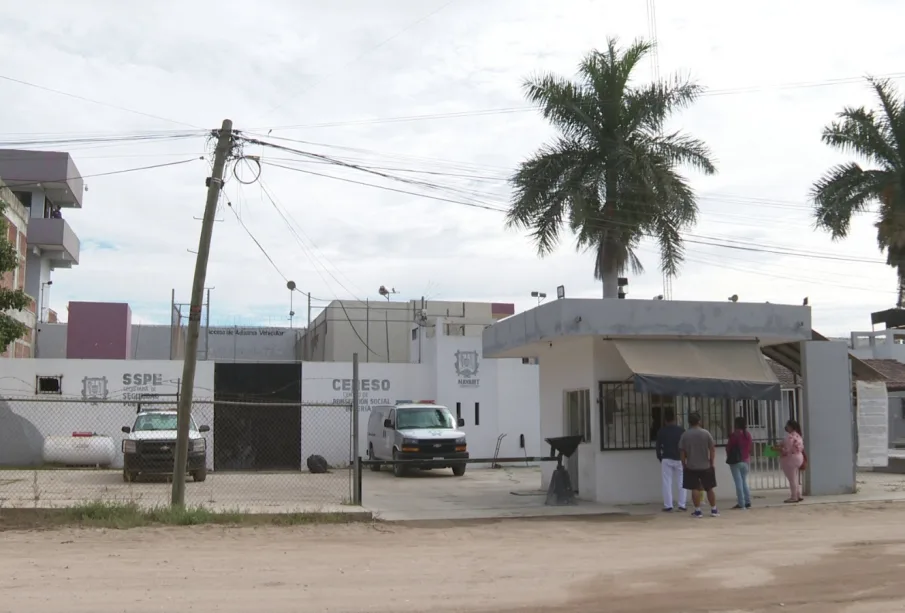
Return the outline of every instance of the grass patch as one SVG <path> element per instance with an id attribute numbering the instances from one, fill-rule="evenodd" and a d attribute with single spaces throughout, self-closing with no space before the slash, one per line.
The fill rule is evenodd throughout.
<path id="1" fill-rule="evenodd" d="M 342 524 L 372 520 L 370 513 L 346 513 L 312 512 L 262 514 L 247 513 L 239 510 L 216 511 L 200 506 L 177 508 L 166 506 L 146 507 L 133 502 L 93 501 L 58 509 L 3 509 L 0 513 L 0 531 L 22 529 L 46 529 L 70 526 L 114 529 L 119 530 L 152 526 L 188 526 L 211 525 L 256 526 L 289 526 L 313 524 Z"/>

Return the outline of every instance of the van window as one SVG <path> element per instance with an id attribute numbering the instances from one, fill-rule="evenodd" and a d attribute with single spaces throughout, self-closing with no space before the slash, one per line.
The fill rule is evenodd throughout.
<path id="1" fill-rule="evenodd" d="M 397 411 L 397 420 L 395 424 L 397 430 L 410 429 L 428 429 L 432 428 L 453 429 L 455 423 L 452 416 L 448 410 L 444 408 L 428 408 L 408 408 Z"/>

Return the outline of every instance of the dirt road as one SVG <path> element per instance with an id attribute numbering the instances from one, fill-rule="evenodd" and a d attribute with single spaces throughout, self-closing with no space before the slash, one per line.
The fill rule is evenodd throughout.
<path id="1" fill-rule="evenodd" d="M 487 613 L 700 612 L 890 613 L 905 610 L 905 505 L 840 505 L 725 512 L 723 518 L 694 520 L 682 515 L 617 521 L 588 519 L 520 521 L 422 527 L 380 524 L 286 528 L 247 528 L 145 529 L 119 532 L 78 530 L 0 533 L 0 611 L 39 613 L 65 611 L 72 613 L 187 611 L 322 613 L 424 611 Z"/>

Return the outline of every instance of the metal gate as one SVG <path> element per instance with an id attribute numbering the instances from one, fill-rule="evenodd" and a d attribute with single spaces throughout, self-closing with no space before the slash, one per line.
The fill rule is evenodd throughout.
<path id="1" fill-rule="evenodd" d="M 800 408 L 800 387 L 783 389 L 783 398 L 781 402 L 756 401 L 750 400 L 736 402 L 736 415 L 745 416 L 753 441 L 753 446 L 750 461 L 749 486 L 752 491 L 775 490 L 788 488 L 788 482 L 781 468 L 778 457 L 767 456 L 764 452 L 774 445 L 780 443 L 785 435 L 784 427 L 787 420 L 793 419 L 801 423 L 803 414 Z M 803 486 L 804 473 L 799 473 Z"/>

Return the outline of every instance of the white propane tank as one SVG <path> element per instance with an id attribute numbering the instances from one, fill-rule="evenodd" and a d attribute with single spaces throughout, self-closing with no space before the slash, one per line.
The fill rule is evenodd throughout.
<path id="1" fill-rule="evenodd" d="M 100 466 L 107 467 L 114 463 L 116 456 L 116 446 L 112 438 L 108 436 L 78 433 L 74 433 L 70 436 L 50 436 L 45 438 L 43 448 L 43 459 L 45 463 L 72 466 Z"/>

